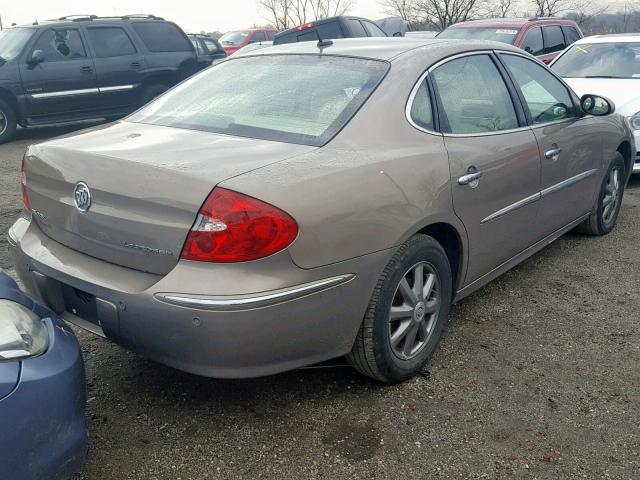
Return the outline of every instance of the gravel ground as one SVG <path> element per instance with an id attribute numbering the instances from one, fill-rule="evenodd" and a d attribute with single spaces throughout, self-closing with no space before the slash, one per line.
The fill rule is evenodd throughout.
<path id="1" fill-rule="evenodd" d="M 150 362 L 88 333 L 78 331 L 87 368 L 88 396 L 87 414 L 92 446 L 86 468 L 78 479 L 188 479 L 323 478 L 327 479 L 438 478 L 488 479 L 525 478 L 548 479 L 637 479 L 640 475 L 640 290 L 640 178 L 628 185 L 617 229 L 605 238 L 590 238 L 570 233 L 453 308 L 448 334 L 422 377 L 397 386 L 383 387 L 343 367 L 303 370 L 255 380 L 223 381 L 193 376 Z M 17 140 L 0 148 L 0 267 L 12 271 L 4 235 L 20 207 L 18 176 L 21 152 L 28 143 L 72 130 L 68 127 L 21 131 Z"/>

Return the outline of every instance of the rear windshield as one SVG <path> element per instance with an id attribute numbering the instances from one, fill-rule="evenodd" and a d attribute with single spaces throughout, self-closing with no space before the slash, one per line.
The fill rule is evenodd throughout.
<path id="1" fill-rule="evenodd" d="M 213 132 L 238 136 L 317 146 L 325 144 L 343 127 L 381 81 L 389 67 L 386 62 L 356 58 L 310 55 L 265 55 L 261 56 L 238 58 L 224 62 L 193 77 L 130 116 L 128 121 Z"/>
<path id="2" fill-rule="evenodd" d="M 569 78 L 575 77 L 582 78 L 622 78 L 626 79 L 635 78 L 640 79 L 640 43 L 613 43 L 575 44 L 553 63 L 552 69 L 561 76 Z"/>
<path id="3" fill-rule="evenodd" d="M 496 41 L 509 44 L 513 44 L 519 31 L 517 28 L 506 28 L 508 27 L 498 28 L 494 27 L 490 28 L 477 28 L 449 28 L 445 30 L 438 35 L 438 38 L 459 39 L 487 40 Z"/>
<path id="4" fill-rule="evenodd" d="M 242 45 L 246 40 L 250 33 L 250 31 L 231 31 L 233 32 L 228 32 L 221 36 L 219 40 L 223 46 L 235 46 Z"/>

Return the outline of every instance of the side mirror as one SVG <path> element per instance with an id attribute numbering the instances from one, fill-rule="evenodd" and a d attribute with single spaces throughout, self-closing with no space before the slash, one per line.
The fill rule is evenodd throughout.
<path id="1" fill-rule="evenodd" d="M 31 57 L 28 62 L 31 67 L 33 67 L 43 62 L 44 62 L 44 54 L 42 50 L 34 50 L 32 53 Z"/>
<path id="2" fill-rule="evenodd" d="M 595 116 L 605 116 L 614 113 L 615 109 L 614 103 L 610 100 L 601 96 L 590 94 L 586 94 L 581 97 L 580 103 L 582 111 L 587 114 Z"/>

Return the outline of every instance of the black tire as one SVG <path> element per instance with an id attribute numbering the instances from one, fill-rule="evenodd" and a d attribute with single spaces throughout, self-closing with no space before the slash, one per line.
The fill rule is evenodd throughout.
<path id="1" fill-rule="evenodd" d="M 624 157 L 617 151 L 604 176 L 596 202 L 588 219 L 575 228 L 580 233 L 599 236 L 608 234 L 613 230 L 616 224 L 623 197 L 626 180 L 626 170 Z M 618 179 L 618 186 L 615 193 L 616 196 L 614 205 L 611 212 L 607 212 L 605 202 L 610 197 L 608 188 L 610 188 L 611 178 L 611 173 L 617 170 Z"/>
<path id="2" fill-rule="evenodd" d="M 431 237 L 420 234 L 412 237 L 398 249 L 384 269 L 376 285 L 364 318 L 351 351 L 346 357 L 348 361 L 358 372 L 385 383 L 397 383 L 411 378 L 419 374 L 436 348 L 442 335 L 449 312 L 452 296 L 452 274 L 447 255 L 441 245 Z M 392 334 L 393 327 L 389 318 L 392 305 L 397 302 L 400 291 L 400 282 L 410 274 L 412 268 L 419 264 L 423 264 L 424 270 L 435 274 L 440 301 L 436 313 L 423 313 L 425 320 L 429 317 L 429 335 L 423 335 L 422 329 L 415 336 L 417 342 L 422 341 L 422 346 L 417 348 L 413 358 L 400 358 L 391 343 L 391 338 L 397 334 L 401 326 Z M 416 322 L 418 306 L 410 318 L 399 322 Z M 395 308 L 413 308 L 404 306 Z"/>
<path id="3" fill-rule="evenodd" d="M 6 101 L 0 98 L 0 144 L 6 143 L 12 139 L 17 129 L 17 120 L 16 113 Z"/>
<path id="4" fill-rule="evenodd" d="M 170 88 L 168 85 L 157 83 L 159 84 L 152 84 L 145 87 L 142 92 L 140 98 L 140 106 L 144 106 L 152 100 L 163 93 Z"/>

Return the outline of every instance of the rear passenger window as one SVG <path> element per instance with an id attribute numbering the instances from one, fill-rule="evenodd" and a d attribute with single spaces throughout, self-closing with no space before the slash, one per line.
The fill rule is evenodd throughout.
<path id="1" fill-rule="evenodd" d="M 33 50 L 42 50 L 44 62 L 51 62 L 77 59 L 86 57 L 86 51 L 79 32 L 77 29 L 51 29 L 44 32 L 39 38 L 33 48 Z"/>
<path id="2" fill-rule="evenodd" d="M 420 127 L 429 130 L 434 130 L 432 107 L 428 87 L 426 80 L 424 80 L 418 89 L 411 105 L 410 116 L 413 122 Z"/>
<path id="3" fill-rule="evenodd" d="M 538 55 L 542 55 L 544 52 L 542 33 L 540 28 L 536 27 L 528 31 L 523 41 L 521 48 L 532 55 L 536 56 Z"/>
<path id="4" fill-rule="evenodd" d="M 490 57 L 486 55 L 472 55 L 450 61 L 436 68 L 432 74 L 444 112 L 444 120 L 443 131 L 455 134 L 471 134 L 513 129 L 519 126 L 515 109 L 508 90 L 500 73 Z"/>
<path id="5" fill-rule="evenodd" d="M 203 39 L 203 42 L 207 49 L 208 53 L 217 53 L 221 51 L 221 47 L 220 49 L 217 43 L 210 39 Z"/>
<path id="6" fill-rule="evenodd" d="M 379 27 L 375 24 L 369 21 L 362 20 L 362 23 L 365 29 L 370 37 L 385 37 L 386 35 L 384 31 Z"/>
<path id="7" fill-rule="evenodd" d="M 166 52 L 191 51 L 191 45 L 176 25 L 166 22 L 155 22 L 145 21 L 143 22 L 135 22 L 132 24 L 134 29 L 150 52 Z"/>
<path id="8" fill-rule="evenodd" d="M 304 31 L 304 33 L 297 36 L 297 42 L 312 41 L 318 41 L 318 33 L 322 39 L 336 39 L 344 37 L 340 23 L 337 21 L 332 21 L 327 23 L 321 24 L 308 30 Z"/>
<path id="9" fill-rule="evenodd" d="M 136 53 L 136 50 L 128 35 L 122 28 L 116 27 L 105 27 L 95 28 L 88 28 L 88 35 L 96 55 L 99 58 L 112 57 L 130 55 Z"/>
<path id="10" fill-rule="evenodd" d="M 565 42 L 561 27 L 559 26 L 549 26 L 547 27 L 543 27 L 543 32 L 545 48 L 545 53 L 551 53 L 563 50 L 565 47 Z"/>
<path id="11" fill-rule="evenodd" d="M 579 33 L 576 29 L 575 27 L 569 26 L 562 26 L 562 30 L 563 30 L 566 42 L 566 46 L 568 46 L 572 44 L 581 38 L 580 34 Z"/>
<path id="12" fill-rule="evenodd" d="M 272 41 L 274 38 L 276 32 L 272 31 L 267 31 L 269 32 L 265 32 L 268 41 Z"/>
<path id="13" fill-rule="evenodd" d="M 358 19 L 348 19 L 347 22 L 351 31 L 352 35 L 356 37 L 366 37 L 367 35 L 366 31 Z"/>

